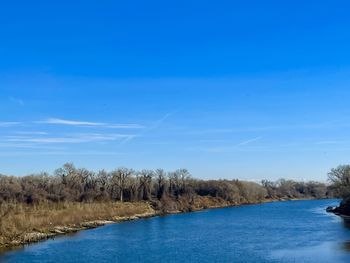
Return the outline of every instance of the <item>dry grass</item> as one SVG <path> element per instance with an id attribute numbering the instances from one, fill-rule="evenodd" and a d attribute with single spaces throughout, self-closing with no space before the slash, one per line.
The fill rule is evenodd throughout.
<path id="1" fill-rule="evenodd" d="M 107 202 L 102 203 L 48 203 L 32 206 L 21 204 L 4 204 L 0 206 L 0 246 L 20 238 L 26 233 L 35 231 L 40 232 L 47 232 L 57 226 L 78 226 L 84 222 L 99 220 L 115 220 L 118 218 L 128 217 L 141 214 L 150 213 L 153 211 L 149 204 L 141 202 L 133 203 Z"/>

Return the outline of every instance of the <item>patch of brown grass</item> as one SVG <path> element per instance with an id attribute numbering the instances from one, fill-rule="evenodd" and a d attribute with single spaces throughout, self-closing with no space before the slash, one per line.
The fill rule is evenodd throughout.
<path id="1" fill-rule="evenodd" d="M 13 204 L 2 204 L 0 207 L 0 246 L 10 242 L 19 238 L 25 234 L 33 231 L 46 232 L 57 226 L 76 226 L 88 221 L 103 220 L 113 220 L 120 218 L 128 217 L 141 214 L 150 213 L 153 211 L 149 204 L 143 202 L 127 203 L 129 202 L 120 203 L 122 202 L 84 203 L 44 203 L 37 205 Z"/>

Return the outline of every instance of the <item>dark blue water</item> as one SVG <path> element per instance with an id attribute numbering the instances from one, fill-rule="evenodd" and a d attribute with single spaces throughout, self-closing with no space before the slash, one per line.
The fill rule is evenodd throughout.
<path id="1" fill-rule="evenodd" d="M 346 247 L 350 238 L 350 231 L 343 223 L 341 219 L 324 211 L 325 207 L 338 204 L 338 200 L 314 200 L 310 201 L 300 201 L 280 202 L 257 205 L 211 210 L 185 214 L 167 216 L 109 225 L 96 229 L 80 232 L 72 236 L 61 237 L 25 247 L 0 256 L 0 262 L 139 262 L 308 262 L 350 262 L 350 253 Z"/>

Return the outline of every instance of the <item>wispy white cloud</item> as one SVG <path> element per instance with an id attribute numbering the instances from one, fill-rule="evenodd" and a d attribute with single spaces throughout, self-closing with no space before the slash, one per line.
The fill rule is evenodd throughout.
<path id="1" fill-rule="evenodd" d="M 139 137 L 148 132 L 152 130 L 154 130 L 160 127 L 162 123 L 166 121 L 169 117 L 173 115 L 176 112 L 170 112 L 166 114 L 161 118 L 156 121 L 149 127 L 145 129 L 141 132 L 136 135 L 138 136 L 129 137 L 122 141 L 121 143 L 124 144 L 130 141 L 136 137 Z"/>
<path id="2" fill-rule="evenodd" d="M 263 138 L 260 136 L 258 137 L 257 137 L 243 141 L 235 145 L 230 146 L 224 145 L 226 146 L 219 146 L 201 147 L 197 147 L 187 148 L 187 150 L 192 150 L 204 152 L 213 153 L 226 153 L 236 151 L 240 151 L 246 147 L 241 147 L 252 143 L 253 143 Z"/>
<path id="3" fill-rule="evenodd" d="M 243 146 L 257 141 L 263 138 L 261 137 L 263 136 L 258 136 L 260 137 L 257 137 L 243 141 L 236 145 L 239 146 Z"/>
<path id="4" fill-rule="evenodd" d="M 15 103 L 21 106 L 24 106 L 24 101 L 21 99 L 10 96 L 7 98 L 14 103 Z"/>
<path id="5" fill-rule="evenodd" d="M 275 151 L 275 149 L 263 147 L 246 148 L 242 147 L 232 146 L 218 146 L 216 147 L 192 147 L 184 148 L 188 151 L 202 152 L 211 153 L 224 153 L 243 152 L 260 152 Z"/>
<path id="6" fill-rule="evenodd" d="M 137 135 L 125 134 L 75 134 L 68 136 L 46 137 L 41 137 L 35 136 L 37 137 L 25 136 L 6 136 L 4 141 L 10 142 L 33 143 L 40 143 L 44 144 L 57 143 L 57 144 L 62 143 L 81 143 L 94 142 L 113 141 L 122 140 L 122 139 L 131 137 Z"/>
<path id="7" fill-rule="evenodd" d="M 146 141 L 148 142 L 143 142 L 144 145 L 177 145 L 178 143 L 179 142 L 173 141 L 167 141 L 169 142 L 163 141 Z"/>
<path id="8" fill-rule="evenodd" d="M 14 131 L 14 134 L 27 135 L 46 135 L 49 133 L 42 131 Z"/>
<path id="9" fill-rule="evenodd" d="M 35 122 L 38 123 L 44 124 L 61 125 L 76 126 L 91 127 L 99 127 L 115 129 L 138 129 L 145 128 L 141 125 L 137 124 L 115 124 L 96 122 L 84 121 L 70 120 L 55 118 L 48 118 L 48 119 L 40 121 Z"/>
<path id="10" fill-rule="evenodd" d="M 60 147 L 56 147 L 40 145 L 35 143 L 31 143 L 23 142 L 25 143 L 19 142 L 6 142 L 4 143 L 0 143 L 0 148 L 4 148 L 8 149 L 15 148 L 32 149 L 41 149 L 58 150 L 62 150 L 65 148 Z"/>
<path id="11" fill-rule="evenodd" d="M 0 122 L 0 127 L 9 127 L 17 125 L 19 125 L 22 123 L 20 122 Z"/>
<path id="12" fill-rule="evenodd" d="M 145 128 L 144 126 L 137 124 L 105 124 L 104 127 L 114 129 L 140 129 Z"/>
<path id="13" fill-rule="evenodd" d="M 54 118 L 50 118 L 42 121 L 38 121 L 37 123 L 50 124 L 64 125 L 77 126 L 100 126 L 103 124 L 101 123 L 93 122 L 81 121 L 69 120 Z"/>
<path id="14" fill-rule="evenodd" d="M 204 129 L 200 130 L 192 130 L 187 132 L 187 134 L 197 135 L 204 134 L 228 133 L 253 132 L 276 131 L 285 130 L 301 130 L 324 129 L 340 127 L 346 127 L 350 125 L 333 121 L 331 122 L 318 123 L 300 124 L 273 125 L 263 126 L 250 127 L 228 128 Z"/>
<path id="15" fill-rule="evenodd" d="M 210 153 L 224 153 L 232 151 L 235 148 L 233 147 L 189 147 L 184 149 L 191 151 L 196 151 Z"/>
<path id="16" fill-rule="evenodd" d="M 93 156 L 106 155 L 110 155 L 110 156 L 114 155 L 118 156 L 119 155 L 123 155 L 127 154 L 123 152 L 93 151 L 39 151 L 35 152 L 31 151 L 25 151 L 1 152 L 0 150 L 0 156 L 6 156 L 4 157 L 13 156 L 31 156 L 35 155 L 40 156 L 45 155 L 45 156 L 49 155 L 58 156 L 73 156 L 77 155 L 80 156 L 89 155 Z"/>
<path id="17" fill-rule="evenodd" d="M 350 140 L 325 140 L 323 141 L 319 141 L 315 143 L 318 145 L 325 145 L 340 144 L 349 144 L 350 142 Z"/>
<path id="18" fill-rule="evenodd" d="M 162 117 L 162 118 L 156 121 L 148 130 L 152 130 L 157 128 L 165 121 L 171 116 L 176 113 L 174 112 L 170 112 L 166 114 Z"/>

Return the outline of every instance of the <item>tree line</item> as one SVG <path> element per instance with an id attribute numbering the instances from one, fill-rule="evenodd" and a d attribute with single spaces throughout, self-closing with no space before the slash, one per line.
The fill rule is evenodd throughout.
<path id="1" fill-rule="evenodd" d="M 104 170 L 96 172 L 81 168 L 76 168 L 72 163 L 66 163 L 52 174 L 42 173 L 21 177 L 0 175 L 0 203 L 9 202 L 32 204 L 43 202 L 73 202 L 134 201 L 155 201 L 178 200 L 182 198 L 190 200 L 197 196 L 207 196 L 221 199 L 228 202 L 240 204 L 258 202 L 267 199 L 318 198 L 326 198 L 333 194 L 332 189 L 323 183 L 313 182 L 298 182 L 282 179 L 275 182 L 264 180 L 260 183 L 237 180 L 202 180 L 193 178 L 187 169 L 181 169 L 171 172 L 167 172 L 162 169 L 137 171 L 127 168 L 121 168 L 108 172 Z"/>

